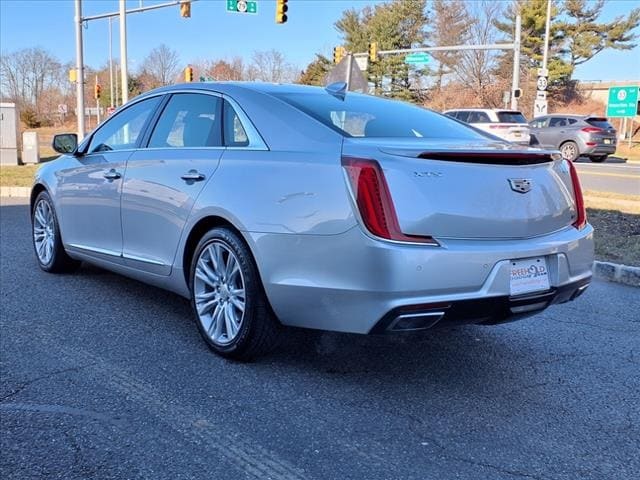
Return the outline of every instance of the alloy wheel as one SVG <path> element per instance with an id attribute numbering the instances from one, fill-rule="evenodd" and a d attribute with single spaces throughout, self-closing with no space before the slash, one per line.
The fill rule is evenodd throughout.
<path id="1" fill-rule="evenodd" d="M 44 265 L 48 265 L 51 261 L 54 253 L 55 237 L 55 228 L 54 215 L 51 207 L 47 201 L 43 199 L 38 202 L 34 211 L 33 226 L 33 234 L 36 253 L 40 262 Z"/>
<path id="2" fill-rule="evenodd" d="M 244 316 L 246 300 L 245 293 L 245 281 L 237 257 L 226 244 L 218 240 L 215 240 L 202 250 L 197 262 L 194 275 L 194 288 L 193 293 L 198 318 L 211 341 L 219 345 L 228 345 L 236 338 L 241 328 Z"/>

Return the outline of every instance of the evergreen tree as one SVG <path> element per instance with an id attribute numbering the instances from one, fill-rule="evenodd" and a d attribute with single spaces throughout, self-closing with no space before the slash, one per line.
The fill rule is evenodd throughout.
<path id="1" fill-rule="evenodd" d="M 298 81 L 301 84 L 321 86 L 324 85 L 324 81 L 325 77 L 332 67 L 332 61 L 320 54 L 316 54 L 316 58 L 312 61 L 302 73 Z"/>

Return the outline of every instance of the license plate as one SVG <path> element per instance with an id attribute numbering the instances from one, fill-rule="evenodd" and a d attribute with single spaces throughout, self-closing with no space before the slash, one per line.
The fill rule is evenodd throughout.
<path id="1" fill-rule="evenodd" d="M 510 295 L 518 295 L 531 292 L 548 290 L 550 288 L 547 264 L 545 257 L 532 258 L 520 260 L 510 260 Z"/>
<path id="2" fill-rule="evenodd" d="M 513 133 L 514 137 L 518 137 L 518 138 L 522 136 L 520 132 L 515 132 Z"/>
<path id="3" fill-rule="evenodd" d="M 604 144 L 611 144 L 611 139 L 604 139 Z"/>

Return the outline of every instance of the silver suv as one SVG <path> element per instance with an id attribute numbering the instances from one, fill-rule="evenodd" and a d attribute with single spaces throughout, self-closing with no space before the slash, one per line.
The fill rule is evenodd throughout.
<path id="1" fill-rule="evenodd" d="M 587 156 L 594 162 L 604 162 L 608 155 L 615 153 L 616 147 L 616 129 L 603 117 L 562 114 L 554 114 L 536 118 L 530 123 L 532 135 L 532 145 L 550 148 L 558 148 L 566 160 L 575 161 L 581 156 Z"/>

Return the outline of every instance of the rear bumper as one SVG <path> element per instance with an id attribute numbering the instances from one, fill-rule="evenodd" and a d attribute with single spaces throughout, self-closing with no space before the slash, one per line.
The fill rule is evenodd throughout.
<path id="1" fill-rule="evenodd" d="M 391 243 L 370 238 L 358 226 L 340 235 L 296 235 L 245 233 L 255 256 L 265 290 L 275 313 L 284 325 L 364 334 L 372 332 L 383 318 L 391 312 L 426 304 L 464 305 L 481 306 L 486 305 L 485 313 L 478 318 L 465 315 L 448 315 L 464 323 L 503 321 L 504 307 L 496 313 L 494 305 L 521 300 L 510 296 L 510 262 L 514 259 L 546 257 L 552 292 L 565 292 L 564 287 L 590 280 L 593 257 L 593 228 L 589 225 L 580 231 L 570 227 L 546 236 L 520 240 L 464 240 L 440 239 L 443 246 L 435 247 Z M 566 295 L 559 293 L 540 308 L 565 300 Z M 513 313 L 504 318 L 516 319 Z M 457 312 L 460 306 L 448 311 Z"/>
<path id="2" fill-rule="evenodd" d="M 399 307 L 387 313 L 373 328 L 370 333 L 376 334 L 423 330 L 438 327 L 445 327 L 466 324 L 475 324 L 492 325 L 514 321 L 536 314 L 554 304 L 566 303 L 577 298 L 586 290 L 590 283 L 591 277 L 586 278 L 544 291 L 518 296 L 502 296 L 446 302 L 418 307 Z"/>
<path id="3" fill-rule="evenodd" d="M 587 142 L 581 139 L 580 144 L 579 150 L 581 155 L 607 155 L 615 153 L 616 149 L 616 143 L 608 144 L 599 144 L 592 146 L 587 145 Z"/>

